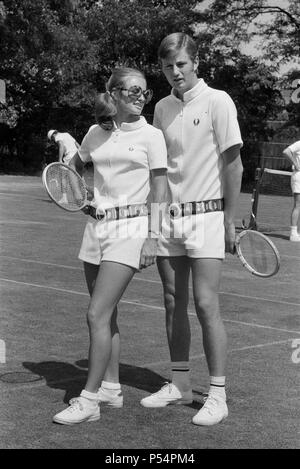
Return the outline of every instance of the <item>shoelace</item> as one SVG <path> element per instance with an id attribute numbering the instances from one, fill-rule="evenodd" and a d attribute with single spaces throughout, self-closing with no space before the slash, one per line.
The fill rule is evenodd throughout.
<path id="1" fill-rule="evenodd" d="M 157 396 L 164 393 L 165 390 L 168 389 L 169 395 L 172 391 L 172 383 L 166 382 L 164 386 L 157 392 L 153 394 L 153 396 Z"/>
<path id="2" fill-rule="evenodd" d="M 72 398 L 69 402 L 70 406 L 68 410 L 71 412 L 78 410 L 83 411 L 83 406 L 80 400 L 80 398 Z"/>
<path id="3" fill-rule="evenodd" d="M 203 408 L 205 408 L 211 416 L 213 413 L 214 409 L 218 406 L 219 402 L 219 400 L 213 396 L 208 396 L 204 398 L 204 403 Z"/>

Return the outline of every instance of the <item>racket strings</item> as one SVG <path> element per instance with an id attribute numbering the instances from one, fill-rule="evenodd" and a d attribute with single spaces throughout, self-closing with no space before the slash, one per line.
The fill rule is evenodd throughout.
<path id="1" fill-rule="evenodd" d="M 47 170 L 46 179 L 46 183 L 51 197 L 61 206 L 69 210 L 77 210 L 81 208 L 85 205 L 86 197 L 86 190 L 83 182 L 80 177 L 75 174 L 74 172 L 63 166 L 58 165 L 54 165 Z"/>
<path id="2" fill-rule="evenodd" d="M 273 248 L 265 238 L 258 236 L 256 232 L 249 231 L 246 236 L 241 237 L 240 242 L 240 250 L 242 255 L 249 266 L 256 272 L 265 275 L 269 275 L 273 273 L 277 270 L 278 266 L 278 259 L 276 254 Z"/>

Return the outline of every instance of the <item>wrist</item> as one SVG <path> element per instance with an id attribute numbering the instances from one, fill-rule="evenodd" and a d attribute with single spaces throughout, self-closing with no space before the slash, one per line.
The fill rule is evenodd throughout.
<path id="1" fill-rule="evenodd" d="M 224 213 L 224 223 L 225 225 L 229 225 L 234 224 L 234 217 L 232 216 L 226 215 L 226 213 Z"/>

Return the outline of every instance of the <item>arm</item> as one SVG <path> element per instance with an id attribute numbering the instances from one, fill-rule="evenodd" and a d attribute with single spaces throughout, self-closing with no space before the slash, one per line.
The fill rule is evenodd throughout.
<path id="1" fill-rule="evenodd" d="M 82 176 L 84 167 L 84 163 L 81 159 L 78 153 L 78 151 L 72 158 L 69 163 L 69 166 L 73 169 L 77 171 L 80 176 Z"/>
<path id="2" fill-rule="evenodd" d="M 294 166 L 293 156 L 293 152 L 291 151 L 290 147 L 288 147 L 283 150 L 283 154 L 292 164 Z"/>
<path id="3" fill-rule="evenodd" d="M 63 158 L 65 151 L 63 143 L 59 141 L 58 143 L 59 149 L 58 160 L 61 164 L 63 162 Z"/>
<path id="4" fill-rule="evenodd" d="M 157 246 L 162 220 L 166 206 L 167 194 L 167 184 L 166 169 L 163 168 L 151 170 L 151 180 L 150 178 L 151 190 L 148 200 L 152 202 L 147 206 L 151 205 L 149 220 L 149 229 L 148 238 L 146 239 L 141 252 L 140 269 L 145 268 L 155 263 L 156 258 Z"/>
<path id="5" fill-rule="evenodd" d="M 235 251 L 235 229 L 234 218 L 239 197 L 243 171 L 243 167 L 240 156 L 240 145 L 234 145 L 223 152 L 222 155 L 224 163 L 223 172 L 223 178 L 224 210 L 225 240 L 225 247 L 227 252 L 234 253 Z"/>

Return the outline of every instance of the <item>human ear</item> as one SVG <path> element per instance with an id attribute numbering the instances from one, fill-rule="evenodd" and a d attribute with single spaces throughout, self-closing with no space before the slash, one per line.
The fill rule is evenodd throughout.
<path id="1" fill-rule="evenodd" d="M 193 67 L 195 72 L 197 71 L 199 64 L 199 59 L 197 55 L 194 60 L 194 63 Z"/>

